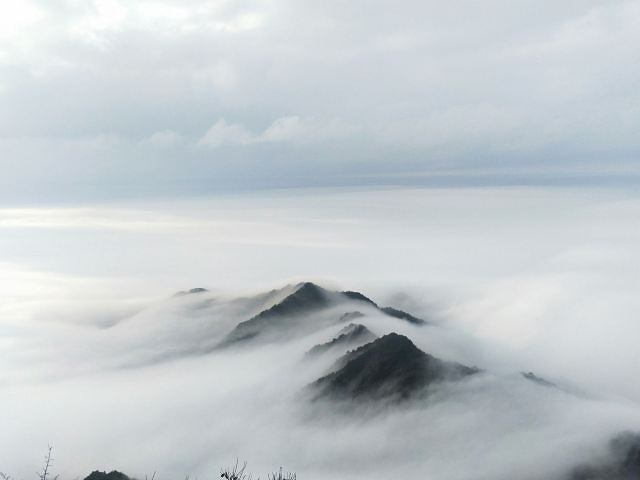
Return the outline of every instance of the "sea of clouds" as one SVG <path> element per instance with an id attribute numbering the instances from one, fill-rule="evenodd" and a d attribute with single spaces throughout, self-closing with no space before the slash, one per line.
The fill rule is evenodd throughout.
<path id="1" fill-rule="evenodd" d="M 630 191 L 506 188 L 502 189 L 368 190 L 313 190 L 277 192 L 170 202 L 0 209 L 0 357 L 0 415 L 2 419 L 0 470 L 23 480 L 34 476 L 48 444 L 54 445 L 55 470 L 66 478 L 82 477 L 94 469 L 118 469 L 139 478 L 157 472 L 159 478 L 217 477 L 220 466 L 244 459 L 261 474 L 283 465 L 305 479 L 424 478 L 445 479 L 560 478 L 577 464 L 607 458 L 607 441 L 621 430 L 640 430 L 640 387 L 633 380 L 638 363 L 640 234 L 634 222 L 640 214 L 640 199 Z M 311 407 L 298 396 L 303 387 L 324 373 L 331 360 L 302 361 L 306 350 L 333 337 L 340 327 L 329 326 L 288 342 L 220 352 L 209 351 L 234 325 L 276 302 L 287 290 L 256 299 L 255 294 L 309 279 L 331 288 L 358 290 L 384 305 L 393 305 L 433 322 L 421 328 L 371 312 L 362 322 L 378 335 L 393 331 L 409 336 L 421 349 L 439 357 L 481 367 L 483 374 L 439 390 L 424 405 L 407 405 L 372 415 L 368 408 L 346 417 L 327 405 Z M 552 389 L 523 379 L 519 371 L 532 371 L 560 386 Z M 206 293 L 174 297 L 176 291 L 199 286 L 211 289 Z"/>

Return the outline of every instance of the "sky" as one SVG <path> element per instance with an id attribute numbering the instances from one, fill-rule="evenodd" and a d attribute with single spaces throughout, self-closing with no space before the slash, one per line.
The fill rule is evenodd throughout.
<path id="1" fill-rule="evenodd" d="M 261 473 L 284 464 L 306 479 L 419 477 L 449 480 L 531 478 L 554 478 L 584 459 L 605 459 L 607 440 L 624 429 L 640 431 L 640 387 L 637 381 L 640 296 L 640 195 L 640 1 L 457 0 L 445 1 L 169 0 L 0 0 L 0 424 L 0 472 L 30 479 L 50 442 L 61 478 L 80 478 L 93 469 L 119 469 L 143 479 L 157 470 L 162 478 L 211 478 L 223 464 L 245 457 Z M 253 311 L 247 296 L 309 279 L 330 288 L 361 291 L 383 305 L 391 305 L 430 319 L 434 328 L 422 330 L 371 314 L 370 327 L 377 333 L 401 331 L 429 353 L 484 369 L 478 379 L 443 391 L 424 407 L 387 412 L 372 423 L 360 416 L 337 423 L 329 410 L 311 422 L 295 395 L 326 368 L 301 363 L 305 350 L 335 334 L 329 327 L 284 345 L 177 359 L 174 355 L 219 339 Z M 533 371 L 561 386 L 551 391 L 522 379 L 519 371 Z M 194 287 L 207 287 L 209 303 L 172 295 Z"/>
<path id="2" fill-rule="evenodd" d="M 216 1 L 27 0 L 1 2 L 0 41 L 0 200 L 6 204 L 90 202 L 131 198 L 151 198 L 252 191 L 265 188 L 381 185 L 425 185 L 429 186 L 538 184 L 585 185 L 637 185 L 640 130 L 640 3 L 636 1 L 413 1 Z"/>

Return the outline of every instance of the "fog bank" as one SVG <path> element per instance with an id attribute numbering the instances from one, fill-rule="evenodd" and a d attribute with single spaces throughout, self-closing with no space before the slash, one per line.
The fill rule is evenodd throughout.
<path id="1" fill-rule="evenodd" d="M 632 380 L 639 359 L 636 347 L 640 253 L 635 219 L 640 218 L 640 198 L 628 192 L 519 188 L 436 190 L 310 190 L 209 198 L 185 202 L 0 209 L 0 348 L 1 470 L 28 479 L 50 441 L 55 446 L 56 470 L 66 477 L 82 476 L 91 470 L 116 468 L 138 477 L 158 471 L 162 478 L 181 476 L 216 477 L 220 465 L 245 457 L 254 471 L 264 472 L 281 464 L 305 478 L 383 478 L 403 474 L 446 479 L 511 478 L 515 470 L 524 478 L 554 478 L 581 461 L 606 455 L 606 440 L 623 429 L 640 429 L 640 389 Z M 393 330 L 409 336 L 424 352 L 483 368 L 482 376 L 442 389 L 421 407 L 404 407 L 375 417 L 336 418 L 330 408 L 311 414 L 296 394 L 321 374 L 328 364 L 305 364 L 301 359 L 312 345 L 330 340 L 338 329 L 329 327 L 283 344 L 201 354 L 239 323 L 281 298 L 254 294 L 308 279 L 335 289 L 359 290 L 383 305 L 396 305 L 433 323 L 421 328 L 370 312 L 363 322 L 378 336 Z M 562 387 L 548 389 L 523 379 L 518 372 L 532 370 Z M 174 292 L 195 287 L 208 287 L 208 293 L 173 297 Z"/>

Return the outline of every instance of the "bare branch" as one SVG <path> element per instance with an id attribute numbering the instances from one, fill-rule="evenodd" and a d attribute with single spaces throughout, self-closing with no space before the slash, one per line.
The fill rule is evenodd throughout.
<path id="1" fill-rule="evenodd" d="M 271 474 L 268 476 L 268 480 L 296 480 L 296 474 L 294 473 L 287 473 L 285 474 L 282 467 L 280 467 L 279 471 L 276 473 Z"/>
<path id="2" fill-rule="evenodd" d="M 52 451 L 53 447 L 50 445 L 48 445 L 48 449 L 46 454 L 44 458 L 44 464 L 41 472 L 36 472 L 40 480 L 50 480 L 50 470 L 53 465 L 54 460 L 52 456 Z M 52 480 L 58 480 L 58 475 L 57 474 Z"/>
<path id="3" fill-rule="evenodd" d="M 239 467 L 238 459 L 236 459 L 236 463 L 232 469 L 226 468 L 222 470 L 220 477 L 229 480 L 252 480 L 252 475 L 244 473 L 247 465 L 247 461 L 243 463 L 242 467 Z"/>

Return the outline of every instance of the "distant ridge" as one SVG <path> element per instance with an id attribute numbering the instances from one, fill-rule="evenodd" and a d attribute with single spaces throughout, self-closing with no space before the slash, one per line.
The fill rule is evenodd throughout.
<path id="1" fill-rule="evenodd" d="M 337 336 L 330 341 L 322 344 L 316 345 L 309 350 L 306 355 L 312 357 L 320 355 L 338 347 L 356 347 L 367 343 L 377 338 L 365 325 L 351 323 L 338 332 Z"/>
<path id="2" fill-rule="evenodd" d="M 369 304 L 389 316 L 407 321 L 416 325 L 423 325 L 427 323 L 425 320 L 421 319 L 401 310 L 389 306 L 385 307 L 381 307 L 373 301 L 361 293 L 353 291 L 343 291 L 342 294 L 353 300 L 359 300 Z"/>
<path id="3" fill-rule="evenodd" d="M 353 320 L 364 317 L 366 316 L 361 312 L 357 311 L 352 311 L 350 312 L 346 312 L 342 315 L 340 316 L 339 320 L 340 322 L 344 322 Z"/>
<path id="4" fill-rule="evenodd" d="M 410 323 L 417 325 L 423 325 L 427 323 L 425 320 L 416 317 L 408 313 L 401 310 L 390 307 L 383 307 L 379 309 L 386 314 L 392 317 L 408 321 Z"/>
<path id="5" fill-rule="evenodd" d="M 294 291 L 278 303 L 250 318 L 238 324 L 218 346 L 222 348 L 254 339 L 260 336 L 283 336 L 292 335 L 296 328 L 301 326 L 301 316 L 308 315 L 325 308 L 345 302 L 361 302 L 389 316 L 407 321 L 416 325 L 422 325 L 426 322 L 405 312 L 389 307 L 380 308 L 376 303 L 361 293 L 353 291 L 344 291 L 340 292 L 327 290 L 311 282 L 305 282 L 297 285 Z M 362 315 L 359 311 L 342 317 L 341 320 L 350 320 Z"/>
<path id="6" fill-rule="evenodd" d="M 390 333 L 345 355 L 341 362 L 342 366 L 336 371 L 318 379 L 308 387 L 314 400 L 324 398 L 342 400 L 379 400 L 383 399 L 396 401 L 405 400 L 420 394 L 428 385 L 448 380 L 457 380 L 476 373 L 478 369 L 452 362 L 446 362 L 429 355 L 417 348 L 409 338 L 395 333 Z"/>
<path id="7" fill-rule="evenodd" d="M 532 372 L 520 372 L 523 377 L 528 380 L 538 384 L 539 385 L 549 387 L 556 387 L 556 384 L 553 383 L 543 378 L 538 376 Z"/>
<path id="8" fill-rule="evenodd" d="M 359 292 L 351 291 L 344 291 L 340 293 L 351 300 L 361 301 L 369 304 L 377 308 L 378 308 L 377 304 L 367 297 Z"/>
<path id="9" fill-rule="evenodd" d="M 84 480 L 130 480 L 130 477 L 123 473 L 115 470 L 108 472 L 95 470 L 90 473 Z"/>
<path id="10" fill-rule="evenodd" d="M 616 435 L 609 443 L 609 447 L 611 459 L 608 463 L 601 465 L 586 465 L 575 468 L 570 476 L 570 480 L 635 480 L 640 479 L 640 433 L 636 433 L 627 431 Z"/>
<path id="11" fill-rule="evenodd" d="M 186 291 L 179 291 L 172 296 L 177 297 L 194 294 L 205 293 L 209 291 L 205 288 L 199 287 L 195 287 L 197 288 L 192 288 Z"/>
<path id="12" fill-rule="evenodd" d="M 282 301 L 263 311 L 246 321 L 239 323 L 223 342 L 221 346 L 225 346 L 252 339 L 269 331 L 278 330 L 293 322 L 291 317 L 312 312 L 326 307 L 330 305 L 329 296 L 330 292 L 310 282 L 306 282 L 299 285 L 295 291 L 286 297 Z"/>

